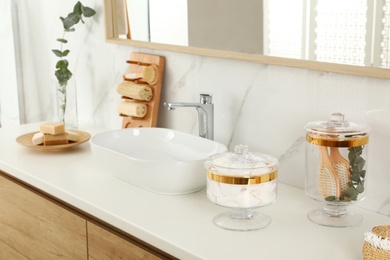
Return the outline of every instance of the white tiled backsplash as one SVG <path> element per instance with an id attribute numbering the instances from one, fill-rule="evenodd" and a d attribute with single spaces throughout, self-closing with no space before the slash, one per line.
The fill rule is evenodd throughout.
<path id="1" fill-rule="evenodd" d="M 168 111 L 163 106 L 164 101 L 198 102 L 200 92 L 212 93 L 215 106 L 215 140 L 227 145 L 230 150 L 237 144 L 248 144 L 251 151 L 264 152 L 280 159 L 279 181 L 298 187 L 304 188 L 305 161 L 305 133 L 303 128 L 306 123 L 315 120 L 327 120 L 332 112 L 342 112 L 346 114 L 346 120 L 363 123 L 365 111 L 390 107 L 390 80 L 354 76 L 245 62 L 146 49 L 142 49 L 105 43 L 102 7 L 103 1 L 86 0 L 83 4 L 93 7 L 98 13 L 92 25 L 88 26 L 89 33 L 82 31 L 83 37 L 72 37 L 72 43 L 81 47 L 74 52 L 77 58 L 70 58 L 78 85 L 79 120 L 115 129 L 121 127 L 121 120 L 116 110 L 121 98 L 115 90 L 127 68 L 126 60 L 132 52 L 143 52 L 165 56 L 166 63 L 159 115 L 158 126 L 171 128 L 198 135 L 196 110 L 191 108 Z M 20 0 L 30 15 L 29 19 L 39 22 L 40 34 L 44 43 L 33 45 L 35 58 L 39 57 L 41 68 L 51 75 L 56 59 L 49 50 L 59 36 L 58 27 L 53 27 L 58 18 L 56 13 L 61 14 L 70 5 L 61 0 L 50 1 L 38 0 L 34 1 Z M 361 206 L 390 215 L 390 194 L 384 194 L 373 199 L 369 198 Z M 48 100 L 42 99 L 43 108 L 29 117 L 38 119 L 47 116 Z M 376 173 L 389 183 L 390 171 L 385 170 Z M 29 84 L 48 84 L 48 79 L 39 78 Z M 27 59 L 28 66 L 36 66 L 33 59 Z M 381 152 L 372 146 L 371 153 Z M 38 102 L 31 98 L 27 102 Z M 385 142 L 390 142 L 388 135 Z M 381 184 L 377 189 L 384 189 Z M 47 5 L 52 6 L 52 11 Z"/>

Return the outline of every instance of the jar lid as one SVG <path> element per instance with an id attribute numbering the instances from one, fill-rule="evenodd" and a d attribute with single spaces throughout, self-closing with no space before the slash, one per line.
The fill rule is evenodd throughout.
<path id="1" fill-rule="evenodd" d="M 257 172 L 258 174 L 265 173 L 276 170 L 278 165 L 278 160 L 271 156 L 265 154 L 257 153 L 250 153 L 247 145 L 239 145 L 235 146 L 234 153 L 230 152 L 214 155 L 210 157 L 206 160 L 204 165 L 208 169 L 212 168 L 215 172 L 222 172 L 225 174 L 231 173 L 233 175 L 237 175 L 248 174 L 248 172 Z"/>
<path id="2" fill-rule="evenodd" d="M 305 129 L 307 133 L 307 141 L 310 143 L 323 146 L 338 147 L 353 147 L 368 144 L 368 128 L 364 125 L 351 122 L 344 120 L 344 113 L 332 113 L 329 121 L 316 121 L 306 124 Z"/>
<path id="3" fill-rule="evenodd" d="M 355 135 L 359 135 L 360 136 L 368 134 L 368 130 L 366 126 L 347 121 L 343 118 L 346 116 L 342 113 L 331 113 L 330 120 L 326 121 L 316 121 L 306 124 L 305 129 L 308 132 L 321 135 L 335 137 L 351 137 Z"/>

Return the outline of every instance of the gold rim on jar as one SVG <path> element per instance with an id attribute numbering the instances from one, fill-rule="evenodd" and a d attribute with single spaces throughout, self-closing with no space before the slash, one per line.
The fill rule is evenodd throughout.
<path id="1" fill-rule="evenodd" d="M 320 146 L 335 147 L 353 147 L 365 145 L 368 143 L 369 136 L 364 136 L 360 138 L 352 139 L 327 139 L 310 136 L 308 133 L 306 136 L 306 141 L 312 144 Z"/>
<path id="2" fill-rule="evenodd" d="M 257 176 L 228 176 L 219 174 L 215 172 L 209 171 L 208 172 L 208 178 L 211 180 L 221 183 L 237 185 L 248 185 L 259 184 L 269 182 L 276 179 L 277 177 L 277 171 L 272 172 L 270 173 Z"/>

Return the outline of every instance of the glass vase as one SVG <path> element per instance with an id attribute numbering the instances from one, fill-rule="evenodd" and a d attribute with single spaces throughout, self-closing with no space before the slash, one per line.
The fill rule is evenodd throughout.
<path id="1" fill-rule="evenodd" d="M 56 122 L 63 123 L 66 129 L 78 129 L 78 120 L 77 99 L 77 95 L 76 82 L 73 80 L 69 80 L 66 85 L 60 85 L 57 80 L 52 80 L 51 83 L 50 93 L 51 95 L 51 106 L 52 110 L 51 121 Z"/>

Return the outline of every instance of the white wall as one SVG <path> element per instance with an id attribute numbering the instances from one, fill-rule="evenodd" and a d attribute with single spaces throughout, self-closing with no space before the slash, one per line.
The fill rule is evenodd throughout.
<path id="1" fill-rule="evenodd" d="M 89 24 L 75 31 L 77 35 L 72 40 L 73 56 L 69 59 L 78 87 L 79 119 L 83 121 L 100 125 L 113 129 L 121 128 L 121 119 L 116 111 L 120 98 L 115 89 L 127 67 L 126 61 L 132 52 L 143 52 L 166 56 L 166 66 L 159 115 L 158 126 L 172 128 L 197 135 L 197 115 L 194 109 L 178 109 L 174 111 L 167 111 L 162 105 L 164 101 L 179 101 L 198 102 L 200 92 L 212 92 L 215 105 L 215 139 L 231 148 L 238 144 L 248 144 L 252 151 L 267 153 L 280 159 L 279 181 L 303 188 L 304 182 L 304 126 L 308 121 L 328 119 L 330 113 L 340 111 L 345 113 L 348 121 L 362 122 L 366 111 L 373 109 L 390 107 L 390 80 L 353 76 L 221 59 L 154 50 L 119 46 L 105 43 L 102 3 L 100 0 L 85 0 L 84 4 L 95 8 L 98 13 Z M 40 81 L 29 82 L 32 90 L 39 84 L 46 84 L 51 77 L 56 59 L 50 50 L 60 33 L 57 18 L 73 5 L 66 1 L 55 0 L 49 1 L 39 0 L 33 1 L 21 0 L 30 20 L 37 22 L 28 24 L 31 36 L 29 40 L 34 49 L 29 55 L 28 63 L 25 69 L 43 66 L 36 76 Z M 29 95 L 28 103 L 46 102 L 46 91 L 40 90 L 39 94 L 43 96 L 39 98 L 34 95 Z M 31 115 L 30 122 L 46 119 L 46 110 L 42 109 L 39 113 Z M 8 79 L 2 79 L 4 84 L 9 84 Z M 387 198 L 383 198 L 383 204 L 387 203 Z M 33 17 L 30 12 L 37 12 Z"/>

